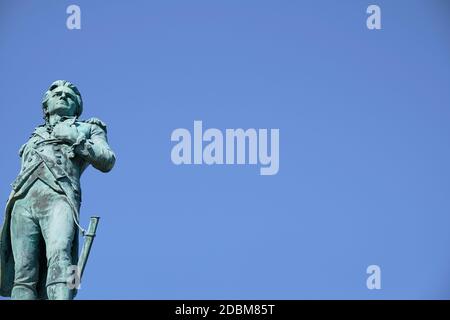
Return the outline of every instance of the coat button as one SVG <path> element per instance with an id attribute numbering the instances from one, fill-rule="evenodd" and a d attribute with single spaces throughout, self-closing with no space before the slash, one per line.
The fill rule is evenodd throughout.
<path id="1" fill-rule="evenodd" d="M 34 159 L 30 158 L 29 157 L 28 162 L 30 162 Z"/>
<path id="2" fill-rule="evenodd" d="M 60 165 L 62 164 L 62 161 L 58 159 L 56 162 L 59 166 Z"/>

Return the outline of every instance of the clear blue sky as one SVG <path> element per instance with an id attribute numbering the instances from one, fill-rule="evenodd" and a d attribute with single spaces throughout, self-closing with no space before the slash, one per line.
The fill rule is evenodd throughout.
<path id="1" fill-rule="evenodd" d="M 89 168 L 83 176 L 82 222 L 86 227 L 90 214 L 102 217 L 79 299 L 194 299 L 417 298 L 450 298 L 450 6 L 446 0 L 398 1 L 249 1 L 180 1 L 11 1 L 0 0 L 0 116 L 1 122 L 0 197 L 6 200 L 19 169 L 18 149 L 42 120 L 40 101 L 50 82 L 62 78 L 76 83 L 85 101 L 84 119 L 95 116 L 108 123 L 110 143 L 117 155 L 116 168 L 107 175 Z M 183 127 L 192 130 L 193 120 L 202 120 L 206 128 L 280 128 L 280 172 L 273 176 L 260 176 L 258 166 L 174 166 L 170 159 L 172 130 Z M 366 27 L 366 7 L 374 2 L 382 9 L 382 31 L 369 31 Z M 66 7 L 78 3 L 82 13 L 82 29 L 71 31 L 66 28 Z M 382 290 L 366 289 L 366 268 L 373 263 L 382 268 Z"/>

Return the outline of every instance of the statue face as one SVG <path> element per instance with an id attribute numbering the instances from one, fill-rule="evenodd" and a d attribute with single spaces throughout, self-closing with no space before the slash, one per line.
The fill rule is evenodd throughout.
<path id="1" fill-rule="evenodd" d="M 60 116 L 75 116 L 77 108 L 77 95 L 69 88 L 65 86 L 60 86 L 52 91 L 52 93 L 47 102 L 47 112 L 51 115 L 56 114 Z"/>

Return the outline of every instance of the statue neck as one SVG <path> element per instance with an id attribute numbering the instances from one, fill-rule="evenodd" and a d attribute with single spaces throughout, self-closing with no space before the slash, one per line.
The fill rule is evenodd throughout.
<path id="1" fill-rule="evenodd" d="M 56 125 L 59 122 L 63 121 L 67 119 L 72 119 L 76 117 L 74 116 L 61 116 L 57 114 L 53 114 L 49 116 L 48 125 L 50 125 L 52 127 Z"/>
<path id="2" fill-rule="evenodd" d="M 50 115 L 49 118 L 48 124 L 52 126 L 53 126 L 61 120 L 61 116 L 57 114 L 52 114 L 54 115 Z"/>

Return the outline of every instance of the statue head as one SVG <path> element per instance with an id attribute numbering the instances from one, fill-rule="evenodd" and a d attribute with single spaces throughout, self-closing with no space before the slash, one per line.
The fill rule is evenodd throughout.
<path id="1" fill-rule="evenodd" d="M 48 121 L 50 115 L 56 114 L 60 116 L 74 116 L 78 118 L 81 114 L 83 110 L 83 104 L 80 92 L 78 91 L 77 87 L 68 81 L 62 80 L 58 80 L 53 82 L 45 94 L 42 102 L 42 106 L 45 120 Z"/>

